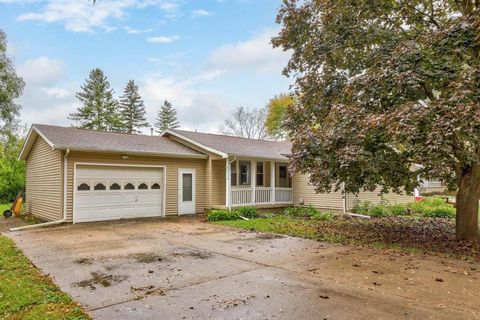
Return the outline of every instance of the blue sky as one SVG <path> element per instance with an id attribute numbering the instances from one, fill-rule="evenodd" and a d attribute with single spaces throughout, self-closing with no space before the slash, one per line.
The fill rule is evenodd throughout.
<path id="1" fill-rule="evenodd" d="M 9 54 L 14 60 L 17 70 L 27 84 L 23 96 L 19 101 L 23 106 L 22 121 L 28 124 L 39 123 L 70 125 L 67 115 L 79 106 L 74 96 L 92 68 L 99 67 L 103 69 L 117 95 L 121 94 L 125 85 L 130 78 L 135 80 L 145 101 L 149 123 L 153 122 L 159 107 L 165 99 L 171 100 L 178 111 L 182 128 L 203 131 L 216 132 L 223 120 L 238 106 L 262 107 L 276 94 L 287 91 L 292 80 L 281 75 L 282 69 L 288 61 L 289 54 L 272 48 L 269 42 L 271 37 L 278 32 L 279 26 L 275 24 L 275 15 L 282 0 L 99 0 L 95 6 L 86 0 L 0 0 L 0 27 L 7 35 L 9 43 Z"/>

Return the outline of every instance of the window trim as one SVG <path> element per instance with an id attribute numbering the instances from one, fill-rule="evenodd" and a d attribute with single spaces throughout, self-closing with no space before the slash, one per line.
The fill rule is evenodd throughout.
<path id="1" fill-rule="evenodd" d="M 251 186 L 251 177 L 252 165 L 252 161 L 250 160 L 240 160 L 239 163 L 239 176 L 238 183 L 239 181 L 239 186 Z M 242 165 L 246 165 L 247 170 L 248 169 L 245 174 L 241 172 Z M 242 178 L 246 175 L 246 179 L 245 183 L 242 182 Z"/>
<path id="2" fill-rule="evenodd" d="M 264 187 L 265 185 L 265 163 L 262 161 L 260 161 L 256 163 L 256 173 L 255 171 L 256 177 L 256 186 L 260 187 Z M 259 175 L 261 175 L 261 184 L 259 184 Z M 263 168 L 262 169 L 261 173 L 258 171 L 259 167 Z"/>

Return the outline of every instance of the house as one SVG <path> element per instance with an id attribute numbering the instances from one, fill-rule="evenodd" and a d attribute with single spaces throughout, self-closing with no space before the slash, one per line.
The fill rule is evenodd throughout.
<path id="1" fill-rule="evenodd" d="M 275 142 L 179 130 L 168 130 L 160 136 L 137 135 L 89 130 L 48 125 L 35 124 L 31 128 L 19 156 L 27 164 L 26 191 L 26 212 L 48 221 L 80 222 L 142 217 L 167 216 L 202 213 L 211 208 L 222 208 L 229 209 L 241 206 L 253 206 L 261 208 L 284 207 L 303 204 L 331 210 L 350 210 L 357 201 L 381 202 L 382 198 L 375 192 L 363 192 L 356 196 L 339 192 L 316 194 L 313 187 L 309 185 L 307 176 L 297 173 L 289 174 L 287 156 L 291 146 L 289 142 Z M 391 202 L 413 202 L 413 196 L 390 194 L 384 197 Z"/>

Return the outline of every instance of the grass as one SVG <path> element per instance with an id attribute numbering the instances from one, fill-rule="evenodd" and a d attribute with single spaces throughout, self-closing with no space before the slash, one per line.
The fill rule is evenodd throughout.
<path id="1" fill-rule="evenodd" d="M 21 251 L 16 248 L 12 240 L 4 236 L 0 236 L 0 319 L 29 319 L 33 320 L 40 319 L 51 319 L 82 320 L 91 319 L 82 309 L 81 307 L 55 285 L 50 278 L 42 274 L 39 270 L 34 267 Z"/>
<path id="2" fill-rule="evenodd" d="M 340 235 L 323 234 L 318 232 L 316 224 L 311 221 L 280 216 L 275 216 L 275 217 L 246 220 L 217 221 L 213 223 L 237 228 L 253 230 L 259 232 L 283 234 L 287 235 L 315 240 L 324 241 L 335 243 L 345 243 L 346 238 Z"/>

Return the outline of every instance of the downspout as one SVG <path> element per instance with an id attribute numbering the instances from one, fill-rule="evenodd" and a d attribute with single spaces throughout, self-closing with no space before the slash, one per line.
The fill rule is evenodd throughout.
<path id="1" fill-rule="evenodd" d="M 68 161 L 67 160 L 70 151 L 71 150 L 67 149 L 64 156 L 64 160 L 63 189 L 63 217 L 61 220 L 51 221 L 48 222 L 31 225 L 22 226 L 9 229 L 9 231 L 19 231 L 29 229 L 45 227 L 64 223 L 67 219 L 67 211 L 66 207 L 67 203 L 67 165 Z"/>
<path id="2" fill-rule="evenodd" d="M 345 191 L 345 183 L 342 183 L 343 202 L 342 207 L 343 205 L 343 213 L 347 213 L 347 193 Z"/>

